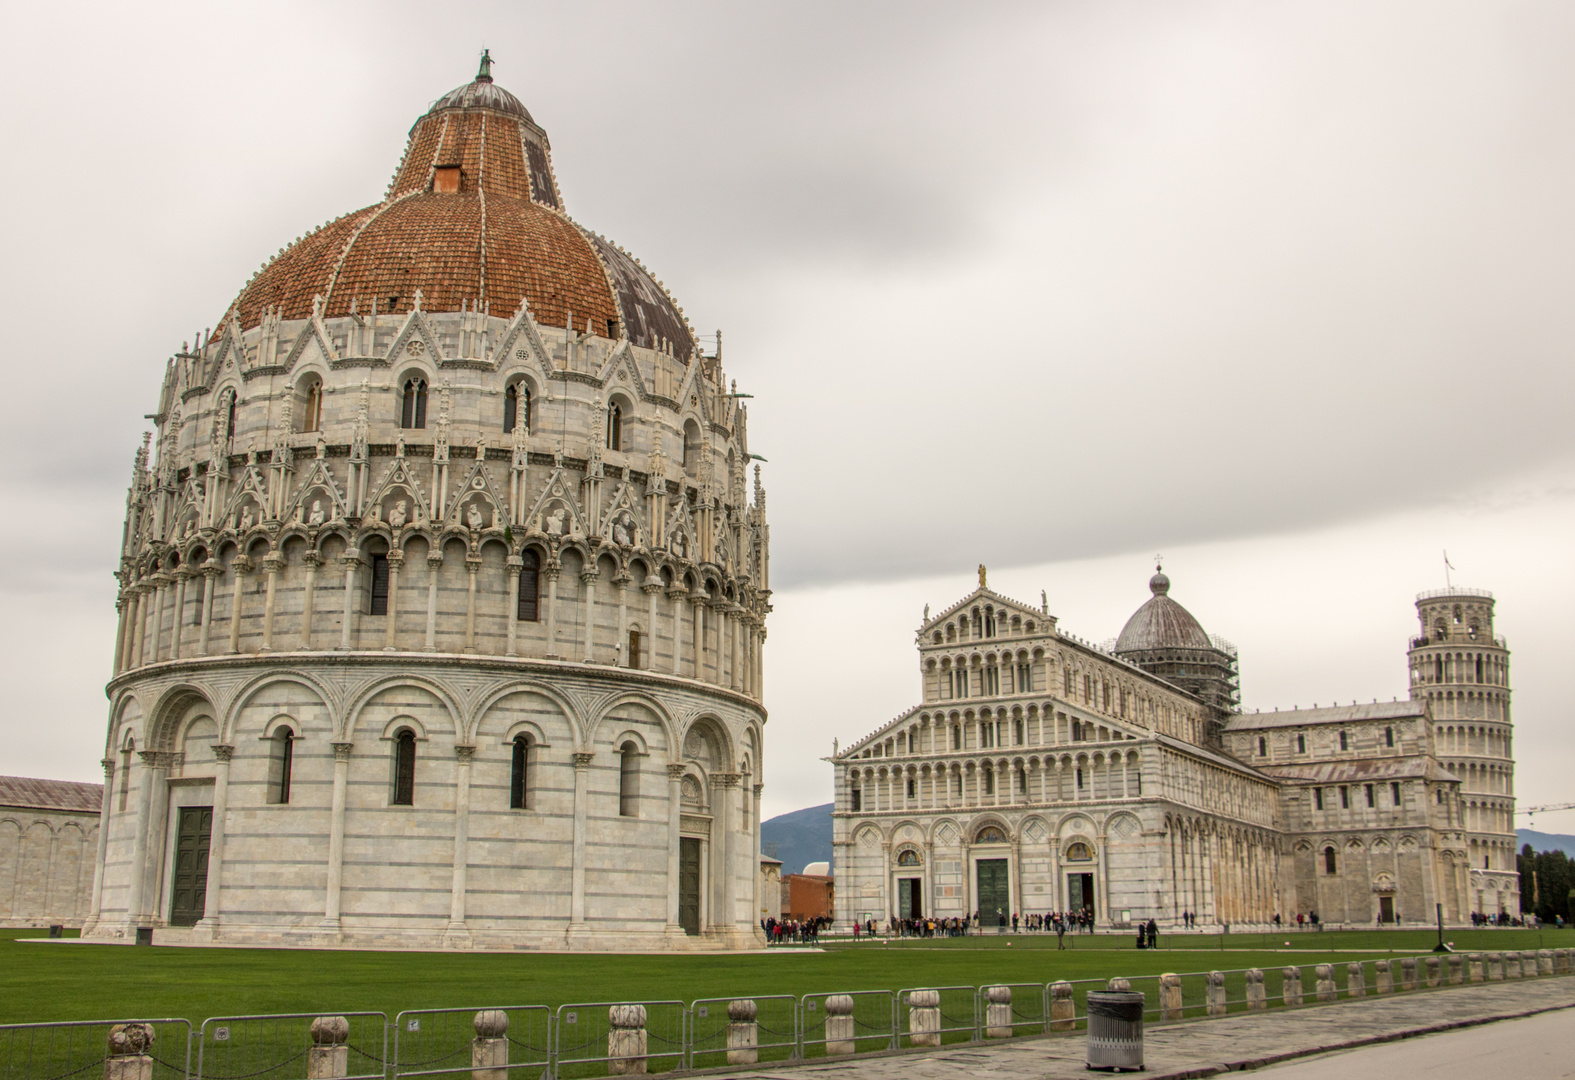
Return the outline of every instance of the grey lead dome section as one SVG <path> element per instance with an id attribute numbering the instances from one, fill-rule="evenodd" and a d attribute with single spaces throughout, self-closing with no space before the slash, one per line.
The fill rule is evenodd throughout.
<path id="1" fill-rule="evenodd" d="M 1113 651 L 1117 653 L 1169 648 L 1210 649 L 1214 647 L 1205 631 L 1193 616 L 1181 605 L 1168 597 L 1169 579 L 1161 572 L 1157 572 L 1149 582 L 1153 597 L 1135 612 L 1126 624 L 1117 640 Z"/>

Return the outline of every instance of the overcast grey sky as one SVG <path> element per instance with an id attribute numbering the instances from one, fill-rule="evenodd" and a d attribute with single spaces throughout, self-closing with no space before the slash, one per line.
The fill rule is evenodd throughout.
<path id="1" fill-rule="evenodd" d="M 1575 9 L 1566 4 L 1363 3 L 701 4 L 9 4 L 4 89 L 0 289 L 9 330 L 0 497 L 17 526 L 0 533 L 4 772 L 97 778 L 113 622 L 113 568 L 131 459 L 169 354 L 217 318 L 256 266 L 301 232 L 380 198 L 414 119 L 442 92 L 468 81 L 486 44 L 497 76 L 548 130 L 569 212 L 642 256 L 704 331 L 724 329 L 727 366 L 753 400 L 751 448 L 767 457 L 777 595 L 768 648 L 767 808 L 773 813 L 829 799 L 830 773 L 818 757 L 912 704 L 918 691 L 912 633 L 923 604 L 950 604 L 985 561 L 998 587 L 1035 602 L 1042 587 L 1067 631 L 1102 641 L 1145 599 L 1152 552 L 1164 550 L 1178 600 L 1240 648 L 1249 707 L 1400 695 L 1414 592 L 1443 584 L 1440 549 L 1449 547 L 1462 583 L 1494 589 L 1514 654 L 1520 797 L 1531 803 L 1573 800 L 1569 670 L 1556 658 L 1572 601 L 1571 288 L 1575 242 Z M 1575 813 L 1538 824 L 1575 833 Z"/>

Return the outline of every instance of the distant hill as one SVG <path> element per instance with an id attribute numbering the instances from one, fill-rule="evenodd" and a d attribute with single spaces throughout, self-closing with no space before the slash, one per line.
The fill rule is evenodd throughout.
<path id="1" fill-rule="evenodd" d="M 761 823 L 762 844 L 769 850 L 772 844 L 776 845 L 776 857 L 783 862 L 783 874 L 800 873 L 806 864 L 817 861 L 830 861 L 833 855 L 832 840 L 832 804 L 828 803 L 777 816 Z"/>
<path id="2" fill-rule="evenodd" d="M 1529 829 L 1517 829 L 1517 850 L 1529 843 L 1536 852 L 1559 850 L 1570 856 L 1575 858 L 1575 836 L 1564 834 L 1551 834 Z"/>

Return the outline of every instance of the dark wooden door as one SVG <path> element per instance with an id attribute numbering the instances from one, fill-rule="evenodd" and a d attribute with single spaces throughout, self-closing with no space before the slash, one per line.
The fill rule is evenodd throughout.
<path id="1" fill-rule="evenodd" d="M 204 911 L 212 821 L 212 807 L 188 807 L 179 809 L 177 840 L 174 867 L 170 923 L 174 926 L 192 926 L 201 919 Z"/>
<path id="2" fill-rule="evenodd" d="M 1068 877 L 1069 910 L 1075 913 L 1086 910 L 1093 915 L 1095 904 L 1093 873 L 1070 873 Z"/>
<path id="3" fill-rule="evenodd" d="M 688 935 L 700 934 L 701 840 L 693 838 L 680 838 L 679 891 L 679 922 Z"/>
<path id="4" fill-rule="evenodd" d="M 899 906 L 898 917 L 905 919 L 922 917 L 922 879 L 912 878 L 898 879 L 899 895 Z"/>
<path id="5" fill-rule="evenodd" d="M 981 860 L 977 861 L 977 909 L 982 925 L 996 926 L 998 911 L 1009 919 L 1011 914 L 1008 861 L 1004 859 Z"/>

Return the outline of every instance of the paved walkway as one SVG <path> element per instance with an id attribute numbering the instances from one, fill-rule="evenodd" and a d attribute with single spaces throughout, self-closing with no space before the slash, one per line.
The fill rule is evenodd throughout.
<path id="1" fill-rule="evenodd" d="M 1147 1027 L 1145 1033 L 1145 1080 L 1187 1080 L 1309 1056 L 1575 1006 L 1575 977 L 1555 976 L 1473 986 L 1422 991 L 1256 1014 Z M 941 1050 L 908 1050 L 859 1058 L 817 1059 L 791 1067 L 771 1066 L 747 1072 L 726 1071 L 726 1075 L 753 1080 L 808 1080 L 813 1077 L 857 1078 L 861 1080 L 948 1080 L 962 1076 L 1009 1080 L 1085 1080 L 1094 1075 L 1085 1069 L 1084 1032 L 1014 1040 L 1005 1046 L 972 1043 Z"/>

